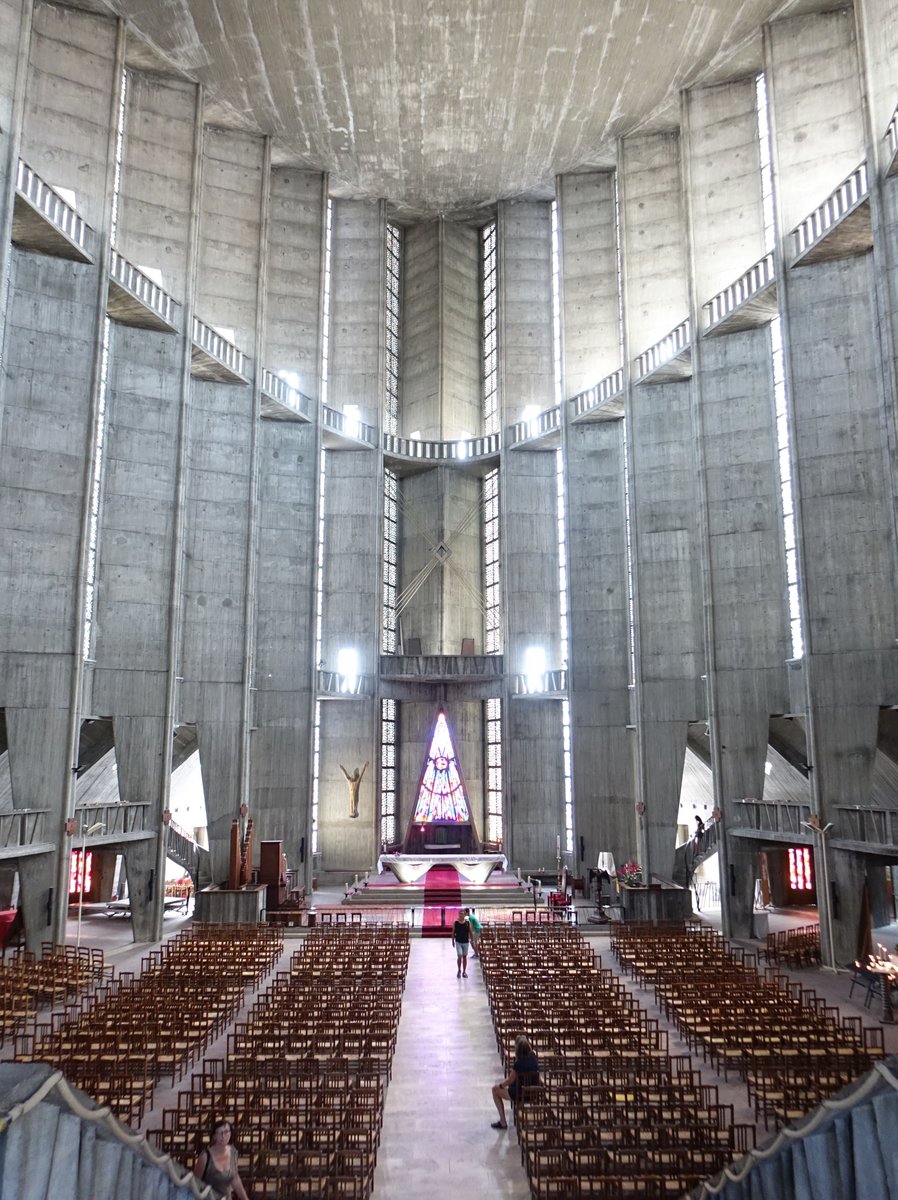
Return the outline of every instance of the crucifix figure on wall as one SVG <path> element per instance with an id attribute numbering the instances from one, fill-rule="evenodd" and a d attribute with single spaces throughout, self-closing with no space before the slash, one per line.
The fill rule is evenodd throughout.
<path id="1" fill-rule="evenodd" d="M 349 814 L 350 818 L 358 818 L 359 789 L 361 781 L 369 763 L 367 760 L 361 769 L 356 767 L 351 774 L 346 769 L 341 763 L 340 768 L 344 775 L 347 781 L 349 792 L 350 809 Z"/>

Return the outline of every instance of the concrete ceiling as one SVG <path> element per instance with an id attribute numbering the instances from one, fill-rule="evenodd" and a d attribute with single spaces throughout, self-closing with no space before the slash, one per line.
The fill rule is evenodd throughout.
<path id="1" fill-rule="evenodd" d="M 817 7 L 804 0 L 495 0 L 156 0 L 105 0 L 107 8 L 125 17 L 145 41 L 130 43 L 148 65 L 166 64 L 206 85 L 212 122 L 274 135 L 276 161 L 330 172 L 332 194 L 388 199 L 398 215 L 416 219 L 442 213 L 469 213 L 503 198 L 552 195 L 555 174 L 613 164 L 615 136 L 677 123 L 678 93 L 683 86 L 735 77 L 757 68 L 760 61 L 760 26 L 770 17 Z"/>

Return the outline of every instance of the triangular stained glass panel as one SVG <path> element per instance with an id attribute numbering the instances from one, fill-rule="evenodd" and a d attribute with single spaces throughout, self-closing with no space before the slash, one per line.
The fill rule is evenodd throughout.
<path id="1" fill-rule="evenodd" d="M 445 714 L 440 712 L 437 718 L 421 782 L 413 822 L 424 823 L 438 821 L 469 822 L 469 811 L 463 783 Z"/>

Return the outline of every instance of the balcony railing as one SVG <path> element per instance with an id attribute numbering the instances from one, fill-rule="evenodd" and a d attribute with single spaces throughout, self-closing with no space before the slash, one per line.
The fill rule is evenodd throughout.
<path id="1" fill-rule="evenodd" d="M 559 405 L 541 412 L 528 420 L 514 423 L 509 427 L 509 446 L 515 446 L 527 442 L 538 440 L 559 431 L 561 427 L 561 410 Z"/>
<path id="2" fill-rule="evenodd" d="M 46 822 L 48 809 L 19 809 L 0 814 L 0 851 L 7 851 L 39 845 L 47 842 Z"/>
<path id="3" fill-rule="evenodd" d="M 262 373 L 261 390 L 264 397 L 268 397 L 274 404 L 280 408 L 305 419 L 311 421 L 314 408 L 313 401 L 306 395 L 288 384 L 284 379 L 267 369 L 263 369 Z M 277 416 L 275 412 L 263 411 L 263 415 Z"/>
<path id="4" fill-rule="evenodd" d="M 383 434 L 383 449 L 385 454 L 396 457 L 428 462 L 461 462 L 470 460 L 494 457 L 499 453 L 500 443 L 499 435 L 495 434 L 469 439 L 461 439 L 453 441 L 429 441 L 399 437 L 391 434 Z"/>
<path id="5" fill-rule="evenodd" d="M 374 676 L 362 674 L 355 676 L 347 676 L 334 671 L 318 670 L 318 692 L 319 696 L 350 698 L 357 696 L 369 696 L 374 694 Z"/>
<path id="6" fill-rule="evenodd" d="M 703 311 L 706 315 L 706 328 L 712 327 L 724 321 L 729 315 L 768 288 L 775 282 L 774 254 L 770 252 L 752 266 L 733 283 L 719 292 L 709 301 L 703 305 Z"/>
<path id="7" fill-rule="evenodd" d="M 178 305 L 163 289 L 116 251 L 112 249 L 110 257 L 110 277 L 123 288 L 142 305 L 153 313 L 167 326 L 174 327 L 174 315 Z"/>
<path id="8" fill-rule="evenodd" d="M 636 379 L 641 380 L 655 373 L 688 353 L 691 346 L 691 323 L 688 317 L 668 334 L 636 358 Z M 676 373 L 678 377 L 685 377 L 686 373 L 681 371 Z"/>
<path id="9" fill-rule="evenodd" d="M 835 805 L 834 812 L 838 814 L 832 834 L 840 840 L 848 840 L 880 845 L 894 845 L 898 832 L 898 811 L 891 809 Z"/>
<path id="10" fill-rule="evenodd" d="M 76 211 L 51 187 L 42 180 L 24 160 L 18 159 L 16 179 L 16 193 L 58 233 L 81 252 L 79 256 L 90 262 L 88 244 L 93 235 L 93 230 Z"/>
<path id="11" fill-rule="evenodd" d="M 890 175 L 898 171 L 898 106 L 896 106 L 885 135 L 888 148 L 887 155 L 888 159 L 887 174 Z"/>
<path id="12" fill-rule="evenodd" d="M 75 813 L 77 825 L 73 843 L 76 849 L 80 843 L 82 831 L 96 824 L 101 824 L 104 828 L 87 840 L 87 844 L 112 840 L 118 836 L 144 834 L 151 836 L 155 831 L 147 828 L 146 822 L 150 808 L 150 802 L 98 804 L 91 803 L 76 806 Z"/>
<path id="13" fill-rule="evenodd" d="M 336 434 L 363 442 L 373 447 L 377 445 L 377 432 L 375 428 L 360 421 L 353 416 L 348 416 L 341 411 L 325 406 L 323 410 L 323 424 L 325 429 Z"/>
<path id="14" fill-rule="evenodd" d="M 513 696 L 542 697 L 561 697 L 566 695 L 567 685 L 567 669 L 548 671 L 537 677 L 523 674 L 511 676 L 511 690 Z"/>
<path id="15" fill-rule="evenodd" d="M 851 212 L 862 204 L 869 196 L 867 164 L 863 162 L 792 232 L 795 258 L 803 255 Z"/>
<path id="16" fill-rule="evenodd" d="M 801 823 L 808 821 L 811 814 L 810 803 L 782 803 L 770 802 L 752 798 L 741 798 L 733 801 L 734 808 L 731 819 L 733 827 L 775 833 L 786 836 L 804 839 L 808 832 Z"/>
<path id="17" fill-rule="evenodd" d="M 194 347 L 225 372 L 235 381 L 247 382 L 247 356 L 233 344 L 199 318 L 194 315 L 192 340 Z M 210 371 L 202 368 L 198 369 L 195 361 L 195 373 L 199 373 L 202 377 L 219 377 L 214 368 Z"/>
<path id="18" fill-rule="evenodd" d="M 570 402 L 575 419 L 601 408 L 622 395 L 624 386 L 624 373 L 622 368 L 604 378 L 597 384 L 573 397 Z"/>

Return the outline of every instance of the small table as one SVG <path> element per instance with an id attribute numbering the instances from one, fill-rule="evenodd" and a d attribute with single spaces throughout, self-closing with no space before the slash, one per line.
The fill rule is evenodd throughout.
<path id="1" fill-rule="evenodd" d="M 894 1024 L 894 1010 L 892 996 L 892 987 L 895 980 L 895 967 L 891 964 L 883 964 L 881 965 L 871 965 L 867 968 L 869 972 L 880 976 L 882 1004 L 881 1019 L 883 1023 Z"/>

